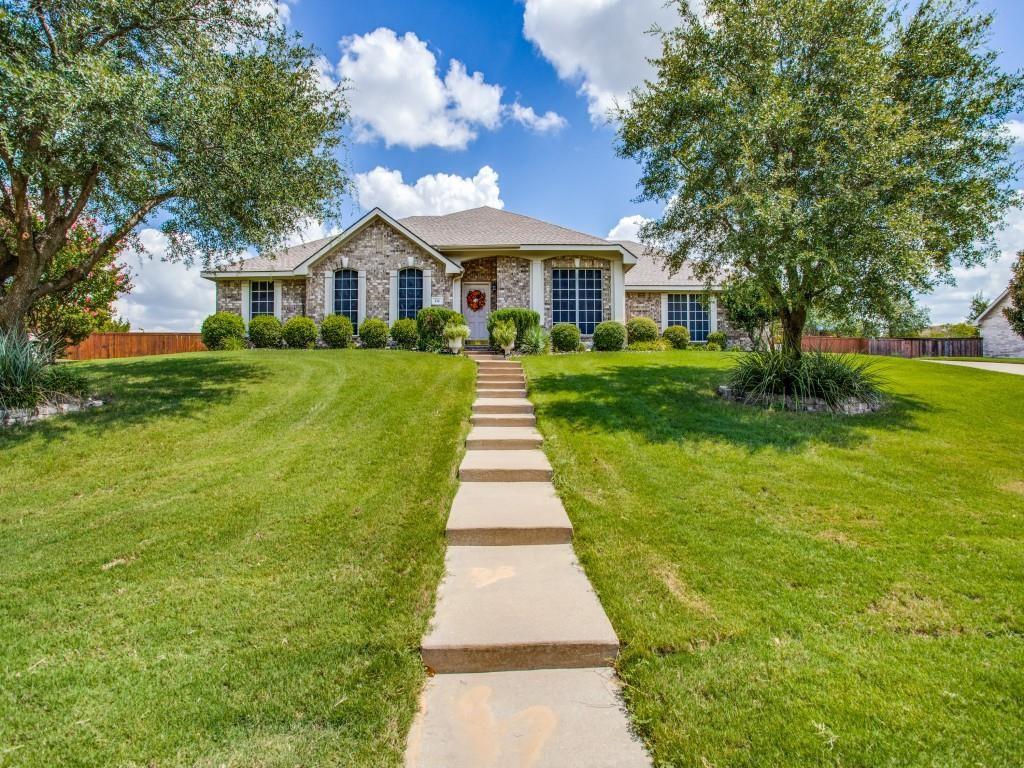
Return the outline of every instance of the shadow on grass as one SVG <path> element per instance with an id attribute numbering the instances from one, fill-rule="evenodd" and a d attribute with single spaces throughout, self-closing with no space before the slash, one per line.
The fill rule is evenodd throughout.
<path id="1" fill-rule="evenodd" d="M 62 439 L 72 431 L 98 432 L 146 422 L 158 417 L 190 418 L 212 406 L 229 401 L 236 397 L 242 384 L 263 379 L 267 371 L 240 355 L 217 355 L 198 353 L 189 355 L 94 362 L 87 365 L 92 393 L 105 402 L 102 407 L 46 419 L 27 426 L 12 427 L 0 431 L 0 450 L 30 438 L 39 437 L 49 441 Z"/>
<path id="2" fill-rule="evenodd" d="M 796 450 L 812 440 L 839 447 L 855 447 L 868 439 L 873 429 L 919 430 L 913 414 L 932 408 L 916 399 L 886 392 L 886 406 L 878 413 L 854 416 L 789 412 L 724 401 L 717 394 L 717 387 L 725 381 L 726 371 L 718 366 L 684 365 L 636 365 L 603 367 L 597 372 L 544 374 L 530 379 L 531 394 L 536 394 L 538 416 L 566 421 L 574 429 L 612 433 L 631 432 L 650 442 L 724 441 L 740 445 L 753 452 L 761 449 Z"/>

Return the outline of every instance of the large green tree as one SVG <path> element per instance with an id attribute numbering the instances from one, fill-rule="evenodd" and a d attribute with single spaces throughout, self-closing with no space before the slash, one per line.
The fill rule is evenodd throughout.
<path id="1" fill-rule="evenodd" d="M 172 258 L 218 261 L 247 247 L 273 249 L 306 218 L 334 219 L 348 181 L 335 155 L 347 111 L 339 89 L 323 89 L 315 52 L 284 33 L 259 0 L 1 0 L 0 15 L 0 216 L 15 238 L 0 240 L 0 327 L 22 327 L 32 306 L 45 297 L 66 292 L 121 246 L 140 246 L 133 234 L 147 219 L 159 219 L 170 240 Z M 88 214 L 101 223 L 103 236 L 80 260 L 54 271 L 55 260 L 77 222 Z"/>
<path id="2" fill-rule="evenodd" d="M 1024 338 L 1024 251 L 1017 253 L 1017 258 L 1013 266 L 1011 281 L 1009 287 L 1009 306 L 1003 308 L 1002 312 L 1015 333 Z"/>
<path id="3" fill-rule="evenodd" d="M 706 0 L 706 15 L 697 15 L 679 1 L 680 25 L 662 33 L 663 47 L 655 79 L 633 93 L 630 105 L 620 110 L 620 154 L 642 162 L 641 197 L 665 203 L 663 215 L 643 228 L 641 238 L 666 250 L 671 263 L 692 260 L 696 273 L 706 281 L 723 272 L 758 281 L 782 323 L 785 350 L 798 356 L 804 326 L 811 310 L 837 317 L 892 317 L 915 296 L 951 279 L 954 264 L 979 264 L 995 251 L 991 232 L 1015 199 L 1011 139 L 1001 126 L 1008 114 L 1021 106 L 1024 77 L 1000 71 L 986 41 L 992 17 L 975 13 L 972 4 L 955 0 L 924 0 L 910 8 L 877 0 Z"/>

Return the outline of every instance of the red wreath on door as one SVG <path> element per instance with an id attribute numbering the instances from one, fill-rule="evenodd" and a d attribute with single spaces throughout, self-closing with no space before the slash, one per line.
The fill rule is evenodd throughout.
<path id="1" fill-rule="evenodd" d="M 467 294 L 466 301 L 468 307 L 475 312 L 482 310 L 486 304 L 486 295 L 481 290 L 472 290 Z"/>

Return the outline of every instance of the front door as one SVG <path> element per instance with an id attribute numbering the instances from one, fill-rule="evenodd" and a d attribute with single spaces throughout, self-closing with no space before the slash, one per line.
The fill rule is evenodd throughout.
<path id="1" fill-rule="evenodd" d="M 462 290 L 462 312 L 470 329 L 470 338 L 474 340 L 488 339 L 487 322 L 490 311 L 490 297 L 491 287 L 489 283 L 463 283 Z"/>

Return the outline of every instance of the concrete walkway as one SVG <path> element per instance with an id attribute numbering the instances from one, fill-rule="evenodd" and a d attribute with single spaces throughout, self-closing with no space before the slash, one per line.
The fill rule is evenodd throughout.
<path id="1" fill-rule="evenodd" d="M 991 362 L 969 361 L 926 360 L 924 362 L 936 363 L 945 365 L 965 367 L 988 371 L 1005 373 L 1024 376 L 1024 364 Z"/>
<path id="2" fill-rule="evenodd" d="M 436 612 L 420 653 L 433 674 L 423 692 L 420 711 L 409 734 L 406 763 L 409 768 L 649 768 L 650 762 L 641 744 L 631 734 L 612 666 L 619 649 L 618 639 L 571 547 L 572 526 L 551 482 L 552 469 L 542 449 L 520 364 L 489 353 L 470 353 L 478 364 L 477 399 L 473 406 L 473 425 L 460 471 L 460 482 L 447 525 L 446 576 L 439 590 Z"/>

